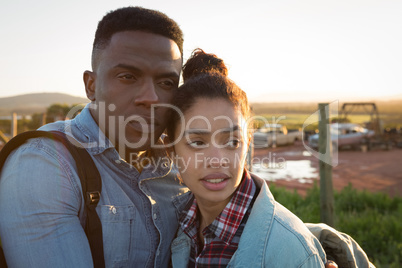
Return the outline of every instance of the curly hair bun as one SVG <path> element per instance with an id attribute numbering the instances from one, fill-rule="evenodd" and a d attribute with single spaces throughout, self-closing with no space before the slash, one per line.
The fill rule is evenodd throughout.
<path id="1" fill-rule="evenodd" d="M 193 51 L 191 56 L 183 67 L 183 80 L 184 82 L 192 77 L 202 73 L 206 73 L 215 72 L 227 77 L 228 71 L 226 66 L 223 60 L 219 58 L 214 54 L 207 53 L 202 50 L 198 48 Z"/>

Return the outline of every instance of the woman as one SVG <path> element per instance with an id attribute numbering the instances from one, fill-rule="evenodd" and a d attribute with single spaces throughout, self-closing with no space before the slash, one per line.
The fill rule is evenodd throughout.
<path id="1" fill-rule="evenodd" d="M 192 198 L 186 203 L 176 202 L 180 216 L 180 227 L 176 238 L 172 244 L 172 267 L 311 267 L 324 267 L 326 256 L 319 242 L 299 218 L 275 201 L 265 181 L 251 174 L 244 168 L 251 134 L 248 130 L 247 119 L 251 116 L 246 94 L 226 76 L 228 71 L 222 60 L 211 54 L 207 54 L 201 50 L 196 50 L 183 68 L 184 83 L 177 92 L 173 103 L 182 113 L 173 112 L 168 127 L 168 136 L 172 140 L 174 157 L 183 183 L 187 185 L 191 191 Z"/>

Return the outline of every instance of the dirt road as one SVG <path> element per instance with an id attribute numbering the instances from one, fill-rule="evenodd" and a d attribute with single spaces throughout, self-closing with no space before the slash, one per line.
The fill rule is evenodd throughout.
<path id="1" fill-rule="evenodd" d="M 350 183 L 357 189 L 365 189 L 372 192 L 383 192 L 393 196 L 402 196 L 402 148 L 394 148 L 387 151 L 380 148 L 366 152 L 347 150 L 342 150 L 338 152 L 338 165 L 333 168 L 333 185 L 335 190 L 341 190 Z M 285 187 L 292 190 L 296 189 L 300 194 L 305 195 L 307 189 L 313 186 L 315 180 L 319 185 L 319 162 L 317 158 L 308 153 L 300 141 L 294 145 L 283 147 L 264 149 L 256 149 L 254 152 L 254 162 L 258 163 L 259 160 L 268 159 L 271 166 L 268 171 L 259 165 L 253 166 L 253 170 L 260 176 L 264 176 L 274 184 Z M 283 176 L 282 180 L 277 178 Z"/>

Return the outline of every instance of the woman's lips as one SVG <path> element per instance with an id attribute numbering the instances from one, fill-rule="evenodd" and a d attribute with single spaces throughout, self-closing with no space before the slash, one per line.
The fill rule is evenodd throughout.
<path id="1" fill-rule="evenodd" d="M 228 175 L 221 173 L 212 173 L 214 174 L 210 174 L 201 179 L 201 181 L 205 188 L 212 191 L 218 191 L 224 189 L 226 186 L 230 177 Z"/>

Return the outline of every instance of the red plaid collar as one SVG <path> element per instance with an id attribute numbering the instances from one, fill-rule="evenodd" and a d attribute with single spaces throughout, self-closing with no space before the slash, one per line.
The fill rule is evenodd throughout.
<path id="1" fill-rule="evenodd" d="M 224 242 L 225 244 L 229 245 L 244 217 L 256 191 L 256 187 L 249 173 L 245 170 L 242 181 L 227 205 L 217 218 L 208 226 L 202 231 L 205 232 L 207 228 Z M 197 241 L 197 230 L 199 226 L 197 214 L 197 202 L 195 198 L 192 198 L 189 202 L 185 211 L 180 218 L 179 222 L 183 230 L 192 240 Z"/>

